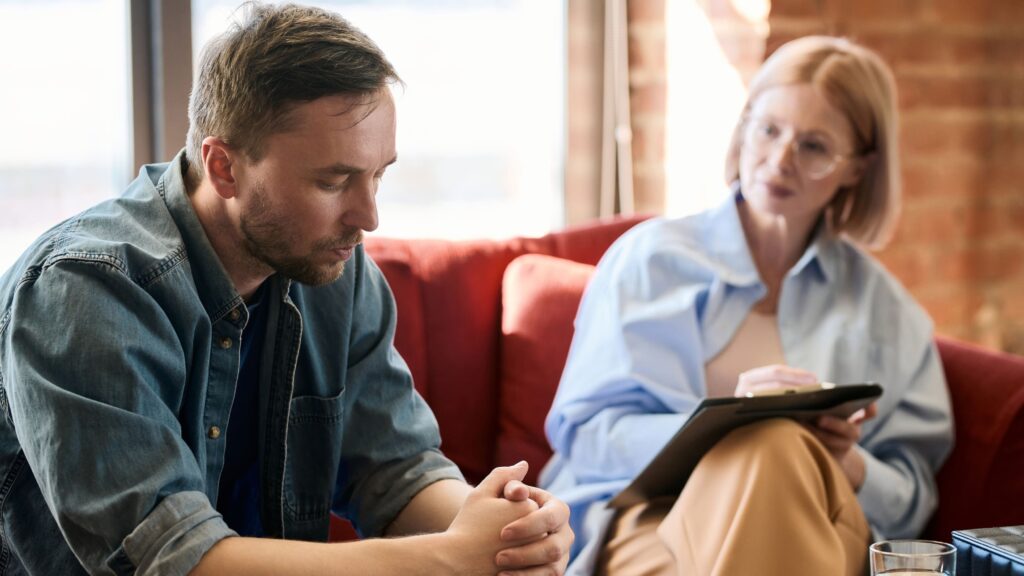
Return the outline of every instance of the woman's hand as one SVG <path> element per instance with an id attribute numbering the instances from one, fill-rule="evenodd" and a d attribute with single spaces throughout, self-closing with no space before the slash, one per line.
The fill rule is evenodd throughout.
<path id="1" fill-rule="evenodd" d="M 854 490 L 859 490 L 864 480 L 865 472 L 865 465 L 862 457 L 858 451 L 853 448 L 861 438 L 862 423 L 878 415 L 876 403 L 872 403 L 866 408 L 857 411 L 847 419 L 838 418 L 833 416 L 821 416 L 817 418 L 807 426 L 811 433 L 815 435 L 829 451 L 840 465 Z"/>
<path id="2" fill-rule="evenodd" d="M 873 403 L 866 408 L 858 411 L 846 419 L 829 416 L 821 416 L 806 425 L 809 431 L 818 438 L 840 465 L 854 490 L 859 490 L 865 475 L 865 464 L 859 452 L 853 448 L 861 438 L 862 423 L 876 416 L 877 405 Z M 777 388 L 808 386 L 820 382 L 812 372 L 783 365 L 769 365 L 752 369 L 740 374 L 734 395 L 738 397 L 746 396 L 748 392 L 754 392 Z"/>
<path id="3" fill-rule="evenodd" d="M 808 371 L 783 365 L 769 365 L 752 369 L 740 374 L 734 394 L 737 397 L 744 397 L 749 392 L 783 387 L 788 388 L 811 385 L 819 382 L 817 376 Z"/>

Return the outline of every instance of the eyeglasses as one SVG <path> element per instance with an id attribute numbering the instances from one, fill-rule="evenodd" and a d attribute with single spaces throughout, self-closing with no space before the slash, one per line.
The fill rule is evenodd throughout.
<path id="1" fill-rule="evenodd" d="M 832 173 L 840 162 L 858 156 L 854 154 L 840 154 L 835 151 L 836 145 L 828 136 L 817 133 L 804 134 L 798 133 L 792 128 L 768 118 L 750 117 L 744 127 L 744 151 L 760 155 L 771 153 L 780 144 L 787 144 L 792 150 L 796 165 L 801 172 L 811 179 L 822 179 Z"/>

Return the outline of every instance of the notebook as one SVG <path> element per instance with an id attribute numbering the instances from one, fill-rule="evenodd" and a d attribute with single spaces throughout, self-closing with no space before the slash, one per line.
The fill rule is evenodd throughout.
<path id="1" fill-rule="evenodd" d="M 732 398 L 711 398 L 701 401 L 686 422 L 640 474 L 624 489 L 609 502 L 608 507 L 625 508 L 661 496 L 675 496 L 680 493 L 693 470 L 705 453 L 731 430 L 763 419 L 783 417 L 801 420 L 809 420 L 826 414 L 844 418 L 867 406 L 882 394 L 882 387 L 876 383 L 833 385 L 834 387 L 761 396 Z"/>

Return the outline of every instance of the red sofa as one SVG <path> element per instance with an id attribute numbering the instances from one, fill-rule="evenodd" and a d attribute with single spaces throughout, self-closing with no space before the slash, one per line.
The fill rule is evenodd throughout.
<path id="1" fill-rule="evenodd" d="M 525 459 L 531 464 L 529 480 L 533 481 L 551 453 L 543 434 L 543 422 L 556 389 L 572 335 L 578 300 L 596 262 L 614 239 L 643 218 L 628 218 L 594 223 L 535 238 L 516 238 L 503 241 L 458 241 L 369 238 L 365 246 L 390 282 L 399 310 L 396 346 L 410 366 L 417 387 L 438 417 L 445 453 L 459 465 L 470 482 L 479 481 L 491 468 Z M 1024 359 L 939 337 L 938 344 L 953 397 L 957 446 L 938 477 L 941 502 L 927 535 L 947 541 L 953 529 L 1024 524 Z M 339 521 L 332 526 L 332 539 L 346 538 L 349 530 Z"/>

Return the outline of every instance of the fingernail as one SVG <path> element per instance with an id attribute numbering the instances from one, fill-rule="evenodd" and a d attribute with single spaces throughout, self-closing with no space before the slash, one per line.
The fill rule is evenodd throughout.
<path id="1" fill-rule="evenodd" d="M 510 564 L 510 559 L 505 555 L 498 555 L 496 560 L 496 564 L 499 566 L 506 566 Z"/>

